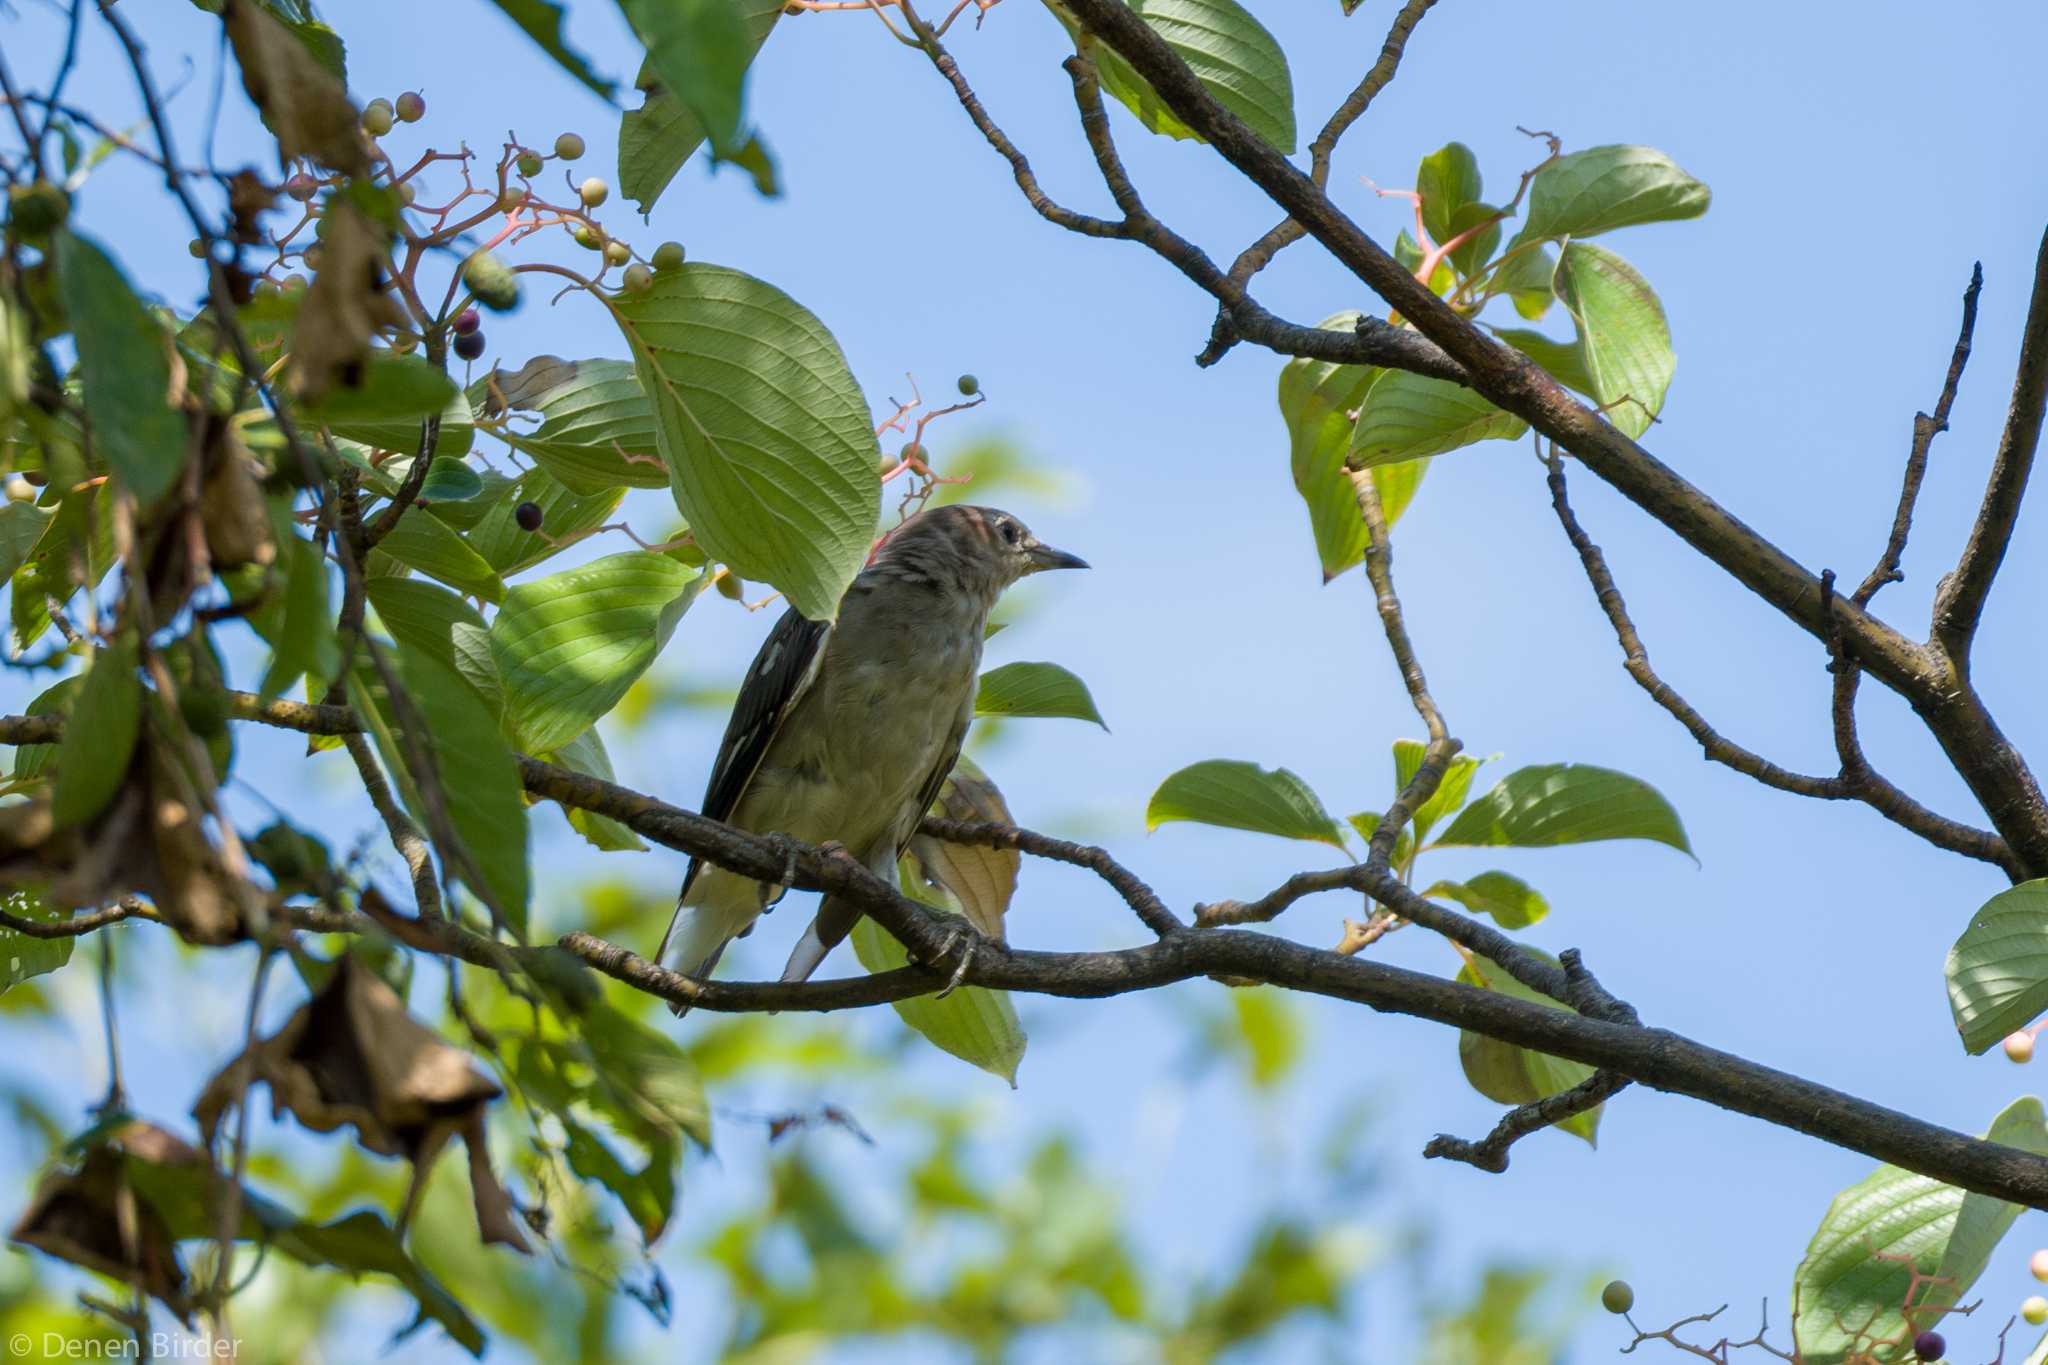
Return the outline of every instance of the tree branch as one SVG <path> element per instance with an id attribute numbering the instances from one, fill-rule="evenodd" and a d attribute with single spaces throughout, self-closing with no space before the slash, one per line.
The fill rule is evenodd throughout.
<path id="1" fill-rule="evenodd" d="M 1519 1106 L 1504 1115 L 1487 1137 L 1475 1143 L 1445 1134 L 1438 1134 L 1424 1146 L 1423 1157 L 1455 1160 L 1494 1174 L 1504 1173 L 1509 1167 L 1509 1149 L 1520 1138 L 1595 1108 L 1631 1083 L 1628 1077 L 1603 1069 L 1568 1090 Z"/>

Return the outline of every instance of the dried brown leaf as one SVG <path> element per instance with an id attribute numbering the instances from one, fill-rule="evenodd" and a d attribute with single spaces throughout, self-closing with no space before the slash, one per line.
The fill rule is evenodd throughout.
<path id="1" fill-rule="evenodd" d="M 308 289 L 293 330 L 291 364 L 297 397 L 315 402 L 338 384 L 349 388 L 363 382 L 372 338 L 381 327 L 405 322 L 403 308 L 382 289 L 386 235 L 355 205 L 338 201 L 326 208 L 322 261 Z"/>
<path id="2" fill-rule="evenodd" d="M 351 175 L 365 173 L 370 165 L 358 115 L 340 80 L 315 60 L 303 44 L 262 7 L 247 0 L 227 0 L 221 11 L 242 74 L 244 88 L 276 140 L 283 159 L 307 158 Z"/>
<path id="3" fill-rule="evenodd" d="M 1021 858 L 1017 850 L 952 844 L 919 834 L 910 843 L 908 852 L 922 876 L 930 883 L 951 893 L 977 931 L 1000 941 L 1004 938 L 1004 918 L 1016 887 Z M 952 821 L 1014 823 L 999 789 L 977 766 L 963 757 L 947 780 L 934 807 L 934 812 Z"/>

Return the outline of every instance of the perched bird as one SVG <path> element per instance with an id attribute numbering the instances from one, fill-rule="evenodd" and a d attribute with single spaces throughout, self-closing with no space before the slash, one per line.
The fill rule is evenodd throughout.
<path id="1" fill-rule="evenodd" d="M 1021 577 L 1047 569 L 1088 567 L 1084 560 L 1041 543 L 1015 516 L 985 506 L 951 505 L 919 512 L 888 537 L 843 595 L 835 624 L 814 622 L 789 609 L 772 629 L 744 678 L 704 795 L 703 814 L 755 833 L 779 832 L 813 845 L 834 841 L 883 879 L 893 881 L 898 857 L 956 762 L 972 714 L 988 613 L 1004 590 Z M 744 934 L 787 887 L 759 882 L 692 858 L 657 959 L 666 968 L 701 979 L 709 976 L 729 940 Z M 859 910 L 828 895 L 788 960 L 782 980 L 805 980 L 859 919 Z"/>

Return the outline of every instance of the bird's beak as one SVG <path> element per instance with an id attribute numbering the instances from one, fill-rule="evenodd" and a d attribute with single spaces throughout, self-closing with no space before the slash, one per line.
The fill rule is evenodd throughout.
<path id="1" fill-rule="evenodd" d="M 1027 572 L 1034 573 L 1047 570 L 1062 569 L 1086 569 L 1090 567 L 1086 561 L 1075 555 L 1035 541 L 1028 549 L 1029 568 Z"/>

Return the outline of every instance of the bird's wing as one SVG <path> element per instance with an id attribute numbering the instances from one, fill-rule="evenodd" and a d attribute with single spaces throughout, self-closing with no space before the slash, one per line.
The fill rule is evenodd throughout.
<path id="1" fill-rule="evenodd" d="M 972 704 L 963 709 L 941 747 L 935 765 L 925 780 L 914 808 L 915 814 L 902 838 L 905 843 L 915 835 L 921 822 L 938 798 L 959 759 L 965 735 L 973 717 Z"/>
<path id="2" fill-rule="evenodd" d="M 730 818 L 782 724 L 816 679 L 832 625 L 811 621 L 792 608 L 786 611 L 767 637 L 744 678 L 708 782 L 700 812 L 721 822 Z M 691 858 L 680 894 L 686 896 L 698 873 L 701 859 Z"/>

